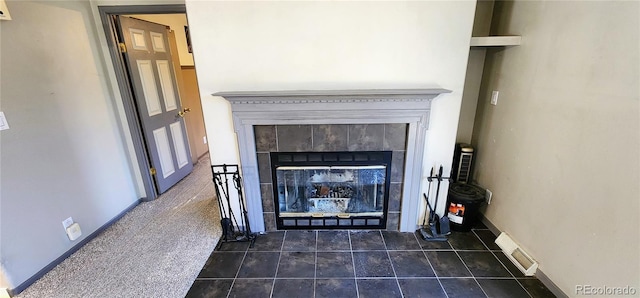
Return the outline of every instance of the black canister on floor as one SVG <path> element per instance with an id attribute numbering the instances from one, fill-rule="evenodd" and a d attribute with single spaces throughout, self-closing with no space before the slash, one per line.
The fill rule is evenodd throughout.
<path id="1" fill-rule="evenodd" d="M 479 209 L 485 202 L 485 190 L 473 185 L 462 183 L 452 183 L 449 188 L 447 203 L 447 213 L 450 223 L 451 230 L 463 232 L 470 231 L 473 226 L 477 223 L 479 216 Z"/>

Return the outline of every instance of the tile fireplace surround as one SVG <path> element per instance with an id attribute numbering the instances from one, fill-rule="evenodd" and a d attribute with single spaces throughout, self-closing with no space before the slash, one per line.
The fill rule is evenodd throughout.
<path id="1" fill-rule="evenodd" d="M 261 197 L 260 176 L 256 151 L 255 126 L 274 125 L 380 124 L 406 124 L 406 141 L 405 162 L 400 211 L 399 230 L 403 232 L 415 231 L 420 207 L 421 178 L 425 144 L 425 135 L 428 128 L 431 100 L 443 93 L 450 93 L 448 89 L 428 89 L 343 90 L 305 91 L 226 92 L 212 94 L 224 98 L 230 102 L 235 130 L 237 134 L 241 165 L 244 182 L 244 190 L 250 223 L 253 231 L 266 231 Z"/>

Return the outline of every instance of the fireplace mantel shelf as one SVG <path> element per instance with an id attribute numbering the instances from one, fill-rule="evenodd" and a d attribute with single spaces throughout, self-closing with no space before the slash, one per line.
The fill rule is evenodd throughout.
<path id="1" fill-rule="evenodd" d="M 378 96 L 385 96 L 402 95 L 406 96 L 417 95 L 437 95 L 443 93 L 450 93 L 450 90 L 439 88 L 431 88 L 427 89 L 361 89 L 339 90 L 296 90 L 274 91 L 247 91 L 221 92 L 215 93 L 212 95 L 228 98 L 226 99 L 241 97 L 275 97 L 279 98 L 284 97 L 295 97 L 318 96 L 328 96 L 332 97 L 339 96 L 369 96 L 373 95 Z"/>
<path id="2" fill-rule="evenodd" d="M 404 102 L 413 101 L 418 102 L 432 99 L 436 96 L 443 93 L 450 93 L 450 90 L 438 88 L 431 89 L 363 89 L 341 90 L 297 90 L 275 91 L 251 91 L 223 92 L 215 93 L 212 95 L 223 97 L 231 103 L 235 105 L 242 104 L 299 104 L 310 103 L 361 103 L 384 102 Z"/>

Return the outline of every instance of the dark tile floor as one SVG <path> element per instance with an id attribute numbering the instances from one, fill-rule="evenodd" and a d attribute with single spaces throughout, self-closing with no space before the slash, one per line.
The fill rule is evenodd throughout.
<path id="1" fill-rule="evenodd" d="M 525 277 L 506 257 L 494 243 L 495 237 L 487 228 L 481 225 L 469 232 L 452 234 L 447 242 L 426 242 L 416 234 L 385 231 L 282 231 L 259 235 L 253 248 L 249 248 L 248 243 L 221 243 L 211 255 L 186 297 L 329 297 L 333 298 L 348 297 L 555 297 L 536 277 Z"/>

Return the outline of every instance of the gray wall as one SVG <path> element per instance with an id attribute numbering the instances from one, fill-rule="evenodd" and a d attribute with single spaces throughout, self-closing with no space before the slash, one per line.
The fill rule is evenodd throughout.
<path id="1" fill-rule="evenodd" d="M 1 23 L 1 97 L 0 107 L 8 119 L 11 129 L 0 132 L 1 147 L 0 261 L 8 279 L 0 287 L 14 288 L 29 278 L 87 236 L 138 200 L 114 111 L 112 99 L 107 90 L 101 55 L 97 49 L 96 30 L 88 1 L 7 1 L 13 20 Z M 82 226 L 83 237 L 72 242 L 67 237 L 60 222 L 70 216 Z"/>
<path id="2" fill-rule="evenodd" d="M 612 286 L 639 286 L 639 166 L 640 138 L 639 131 L 640 49 L 639 2 L 634 2 L 497 1 L 492 34 L 501 35 L 514 34 L 523 36 L 522 46 L 488 52 L 485 68 L 485 77 L 479 98 L 473 141 L 477 152 L 474 176 L 480 184 L 493 191 L 493 201 L 486 209 L 485 216 L 501 230 L 508 233 L 539 261 L 541 270 L 567 294 L 575 296 L 575 285 Z M 500 90 L 497 107 L 489 104 L 491 90 Z"/>

